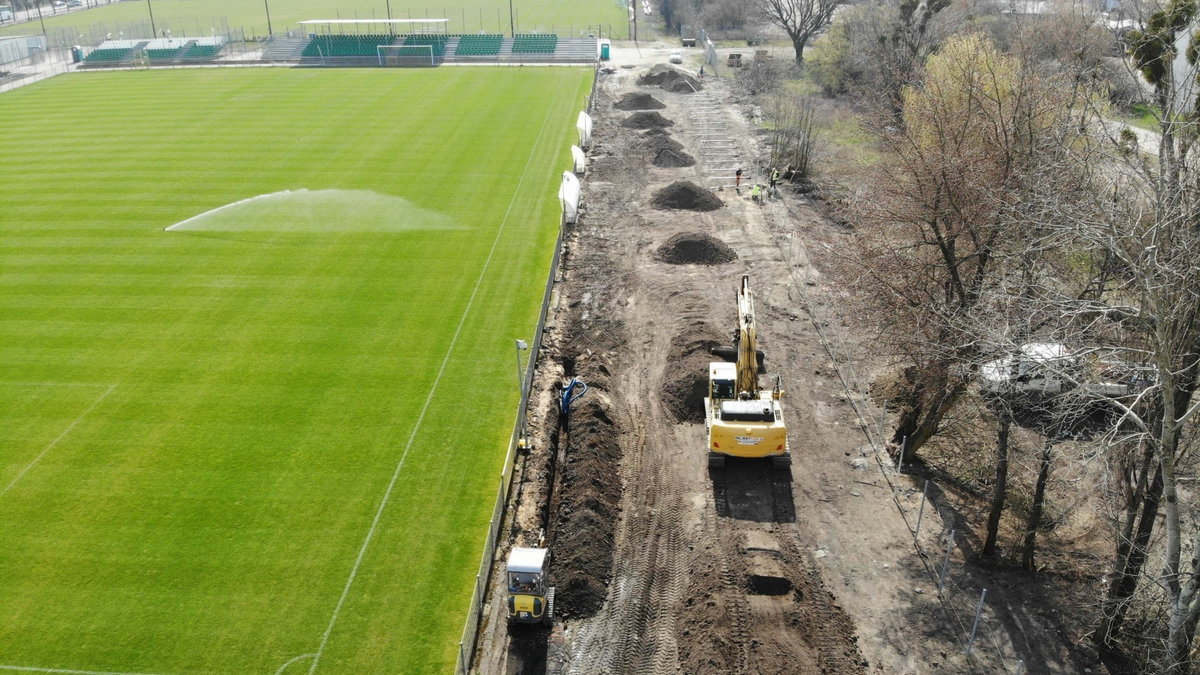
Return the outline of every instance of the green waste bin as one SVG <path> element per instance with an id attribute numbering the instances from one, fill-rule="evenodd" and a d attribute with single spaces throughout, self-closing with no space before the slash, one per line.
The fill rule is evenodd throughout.
<path id="1" fill-rule="evenodd" d="M 600 60 L 610 60 L 610 42 L 602 42 L 600 46 Z"/>

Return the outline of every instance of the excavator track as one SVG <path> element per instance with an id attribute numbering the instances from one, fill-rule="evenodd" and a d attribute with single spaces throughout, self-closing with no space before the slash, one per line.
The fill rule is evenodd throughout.
<path id="1" fill-rule="evenodd" d="M 773 521 L 777 523 L 792 523 L 796 521 L 796 516 L 792 490 L 792 477 L 790 469 L 783 469 L 775 468 L 772 472 L 772 499 Z"/>

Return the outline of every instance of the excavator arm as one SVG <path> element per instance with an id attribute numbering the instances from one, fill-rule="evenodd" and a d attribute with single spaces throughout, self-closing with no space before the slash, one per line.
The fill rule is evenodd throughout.
<path id="1" fill-rule="evenodd" d="M 758 398 L 759 387 L 758 383 L 757 330 L 754 315 L 753 293 L 750 288 L 749 275 L 744 275 L 737 293 L 738 321 L 738 331 L 735 338 L 737 352 L 736 371 L 737 375 L 736 390 L 739 395 L 754 399 Z"/>

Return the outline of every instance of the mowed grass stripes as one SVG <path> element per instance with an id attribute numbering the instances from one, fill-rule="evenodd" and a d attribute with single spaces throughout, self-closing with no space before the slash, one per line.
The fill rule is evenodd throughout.
<path id="1" fill-rule="evenodd" d="M 0 286 L 0 672 L 4 666 L 152 673 L 272 673 L 291 658 L 317 652 L 328 629 L 319 673 L 446 672 L 452 668 L 515 410 L 514 339 L 532 334 L 558 222 L 556 190 L 591 73 L 569 68 L 454 69 L 416 71 L 263 69 L 96 73 L 59 77 L 0 97 Z M 239 200 L 278 193 L 306 196 L 224 219 L 219 229 L 163 229 Z M 333 614 L 404 451 L 404 463 L 337 618 Z M 402 227 L 357 229 L 355 222 L 392 222 Z M 285 672 L 308 672 L 311 656 Z"/>

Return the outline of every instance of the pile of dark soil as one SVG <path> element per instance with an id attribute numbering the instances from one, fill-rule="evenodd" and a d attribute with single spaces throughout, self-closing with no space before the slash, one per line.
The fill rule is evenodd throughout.
<path id="1" fill-rule="evenodd" d="M 667 106 L 649 94 L 635 92 L 627 94 L 614 104 L 614 108 L 627 111 L 656 110 L 664 109 Z"/>
<path id="2" fill-rule="evenodd" d="M 695 323 L 685 332 L 675 337 L 670 345 L 666 371 L 673 374 L 665 380 L 662 398 L 665 410 L 672 419 L 679 423 L 704 422 L 704 400 L 708 383 L 708 364 L 719 359 L 710 355 L 709 348 L 727 342 L 715 328 L 705 323 Z"/>
<path id="3" fill-rule="evenodd" d="M 652 111 L 636 112 L 621 122 L 621 126 L 629 128 L 640 129 L 652 129 L 673 126 L 673 122 L 657 112 Z"/>
<path id="4" fill-rule="evenodd" d="M 672 237 L 656 250 L 655 258 L 670 264 L 687 264 L 716 265 L 731 262 L 738 258 L 737 254 L 725 243 L 708 235 L 697 233 L 680 233 Z"/>
<path id="5" fill-rule="evenodd" d="M 695 211 L 711 211 L 723 207 L 724 203 L 712 192 L 689 181 L 676 181 L 656 192 L 651 202 L 656 208 L 665 209 L 683 209 Z"/>
<path id="6" fill-rule="evenodd" d="M 663 90 L 672 93 L 688 94 L 700 92 L 703 88 L 698 81 L 681 73 L 679 78 L 666 82 L 659 87 Z"/>
<path id="7" fill-rule="evenodd" d="M 618 518 L 623 487 L 618 475 L 622 451 L 618 441 L 619 431 L 601 392 L 591 391 L 574 405 L 568 426 L 567 445 L 558 469 L 559 483 L 555 496 L 556 508 L 551 539 L 555 557 L 551 575 L 556 587 L 556 614 L 566 618 L 580 618 L 594 615 L 605 602 L 612 569 L 614 531 Z"/>
<path id="8" fill-rule="evenodd" d="M 698 80 L 683 72 L 669 66 L 660 64 L 653 67 L 637 81 L 639 85 L 650 86 L 658 86 L 665 91 L 673 93 L 682 93 L 687 94 L 702 91 L 703 87 Z"/>
<path id="9" fill-rule="evenodd" d="M 646 149 L 654 154 L 652 162 L 654 166 L 669 168 L 689 167 L 695 165 L 695 160 L 692 156 L 685 152 L 682 145 L 670 137 L 669 132 L 661 128 L 648 130 L 644 135 Z"/>
<path id="10" fill-rule="evenodd" d="M 689 167 L 695 165 L 695 158 L 681 150 L 666 148 L 656 151 L 652 163 L 655 167 L 672 168 Z"/>

